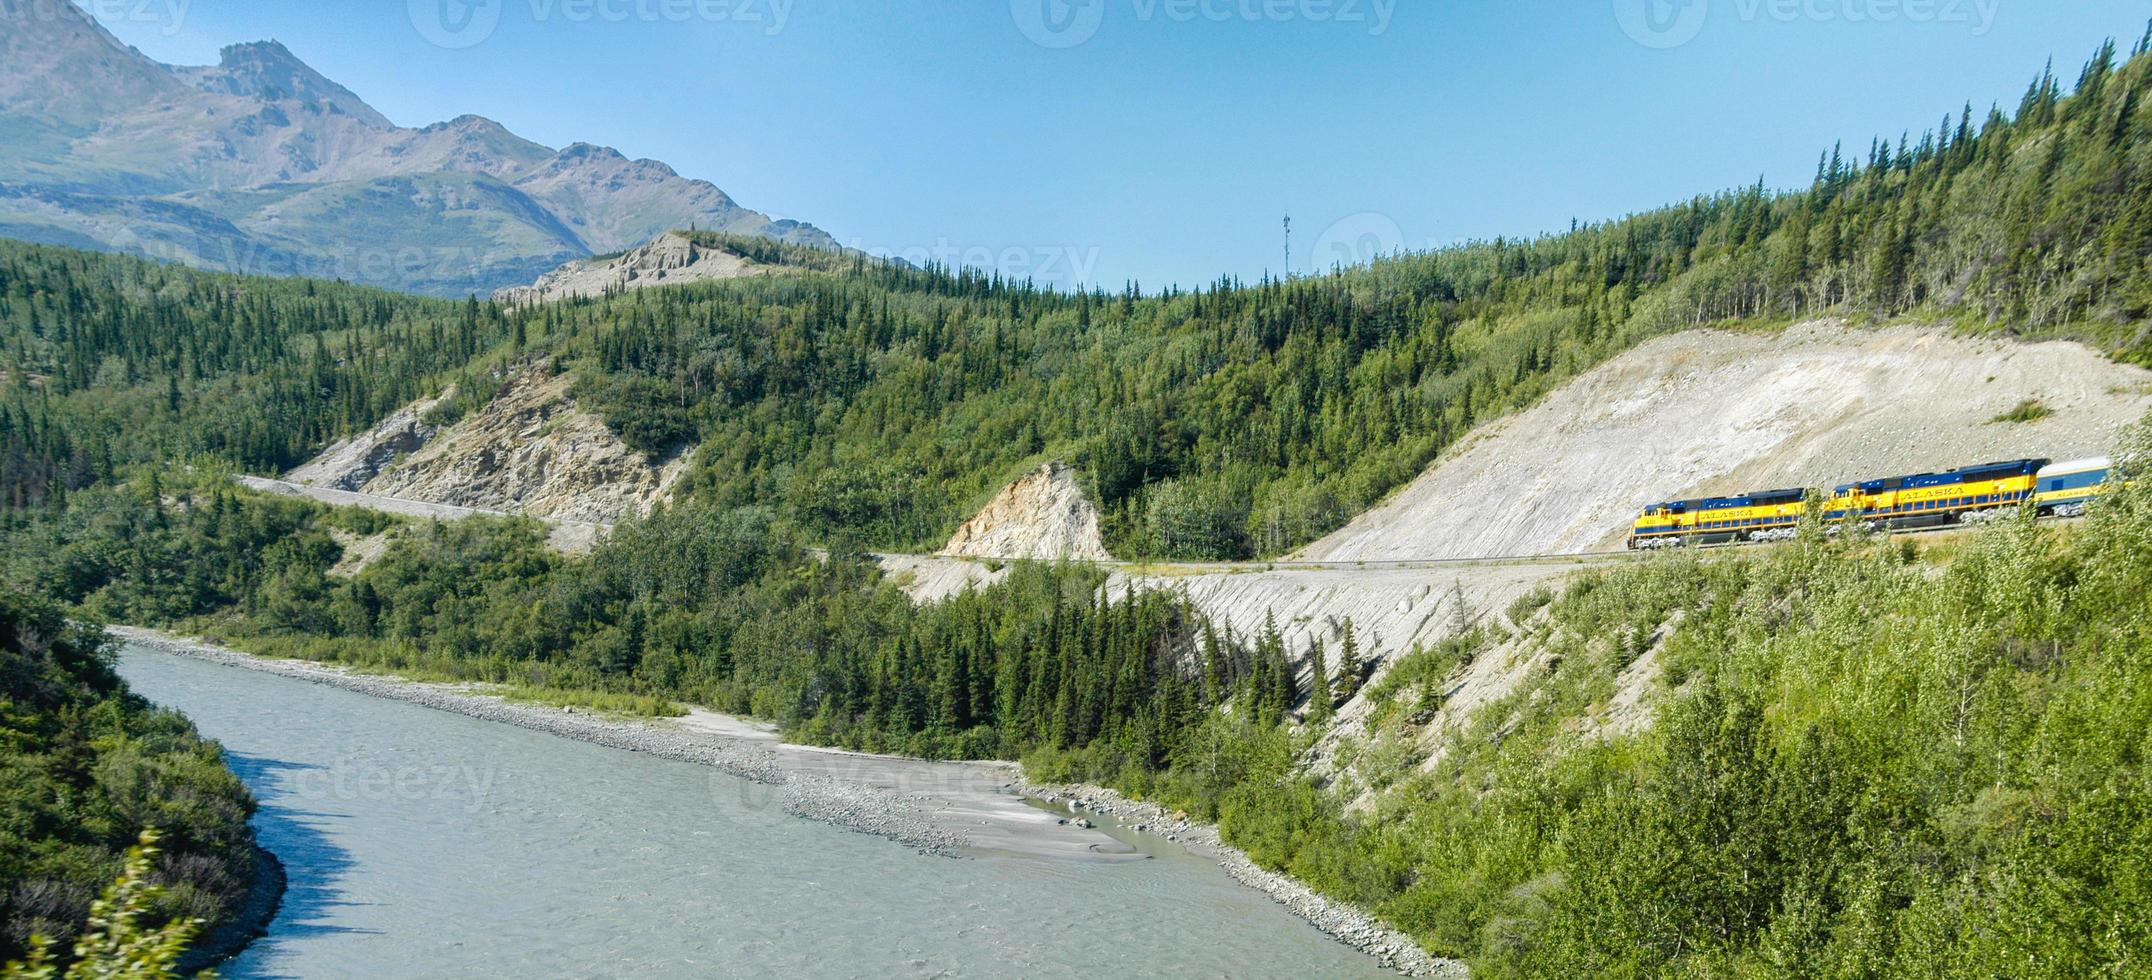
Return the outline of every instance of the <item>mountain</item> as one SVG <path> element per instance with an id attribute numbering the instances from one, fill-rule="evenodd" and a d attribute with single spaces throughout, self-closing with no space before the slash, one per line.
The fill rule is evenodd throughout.
<path id="1" fill-rule="evenodd" d="M 661 161 L 631 159 L 610 148 L 580 142 L 558 150 L 521 138 L 496 122 L 473 114 L 419 128 L 399 127 L 352 91 L 322 75 L 275 41 L 231 45 L 213 67 L 168 67 L 122 44 L 74 5 L 56 0 L 0 1 L 0 217 L 0 235 L 41 242 L 124 252 L 230 271 L 343 279 L 421 293 L 457 296 L 525 283 L 568 261 L 635 247 L 670 229 L 687 226 L 825 248 L 837 243 L 817 227 L 747 209 L 709 181 L 686 178 Z"/>

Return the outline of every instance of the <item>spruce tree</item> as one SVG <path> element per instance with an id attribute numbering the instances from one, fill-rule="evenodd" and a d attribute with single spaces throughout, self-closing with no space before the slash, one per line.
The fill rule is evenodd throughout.
<path id="1" fill-rule="evenodd" d="M 1323 646 L 1319 639 L 1310 637 L 1309 660 L 1311 675 L 1309 687 L 1309 704 L 1307 715 L 1309 723 L 1318 726 L 1326 724 L 1330 721 L 1334 707 L 1327 660 Z"/>

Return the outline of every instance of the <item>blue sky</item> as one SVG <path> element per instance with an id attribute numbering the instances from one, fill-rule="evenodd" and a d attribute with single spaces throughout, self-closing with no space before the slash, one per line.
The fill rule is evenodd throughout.
<path id="1" fill-rule="evenodd" d="M 1928 128 L 1966 102 L 2012 106 L 2050 55 L 2067 81 L 2103 38 L 2133 44 L 2152 15 L 2149 0 L 813 0 L 80 0 L 123 40 L 168 63 L 209 63 L 222 44 L 272 37 L 406 126 L 478 112 L 549 146 L 585 139 L 713 181 L 750 207 L 814 222 L 849 244 L 886 253 L 948 258 L 1054 281 L 1197 285 L 1227 274 L 1250 280 L 1285 264 L 1281 216 L 1293 214 L 1295 272 L 1380 250 L 1551 231 L 1765 178 L 1774 187 L 1806 184 L 1819 151 L 1839 138 L 1864 151 L 1872 135 Z"/>

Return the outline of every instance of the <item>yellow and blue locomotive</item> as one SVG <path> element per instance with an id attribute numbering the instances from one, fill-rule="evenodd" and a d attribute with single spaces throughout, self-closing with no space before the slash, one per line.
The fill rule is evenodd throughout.
<path id="1" fill-rule="evenodd" d="M 2024 459 L 1929 473 L 1883 478 L 1840 485 L 1817 505 L 1828 528 L 1855 526 L 1870 530 L 1923 528 L 1993 519 L 2011 508 L 2031 506 L 2042 516 L 2082 516 L 2087 504 L 2105 490 L 2113 466 L 2107 458 L 2057 464 L 2045 459 Z M 1788 540 L 1808 508 L 1809 490 L 1792 489 L 1655 504 L 1647 507 L 1634 526 L 1627 545 L 1633 549 Z"/>

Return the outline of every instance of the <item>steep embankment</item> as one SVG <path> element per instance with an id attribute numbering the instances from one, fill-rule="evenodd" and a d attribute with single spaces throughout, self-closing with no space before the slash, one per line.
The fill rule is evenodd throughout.
<path id="1" fill-rule="evenodd" d="M 1110 561 L 1112 556 L 1106 551 L 1099 530 L 1099 513 L 1077 481 L 1075 470 L 1064 462 L 1054 461 L 1043 465 L 1007 487 L 957 530 L 939 554 L 943 556 L 1000 559 Z"/>
<path id="2" fill-rule="evenodd" d="M 1245 640 L 1260 636 L 1266 628 L 1275 627 L 1301 673 L 1301 685 L 1309 687 L 1313 647 L 1322 647 L 1330 679 L 1350 671 L 1368 677 L 1413 648 L 1436 643 L 1478 623 L 1543 583 L 1590 566 L 1584 559 L 1546 561 L 1425 563 L 1376 568 L 1291 566 L 1189 574 L 1131 569 L 1115 573 L 1108 588 L 1160 588 L 1180 590 L 1222 630 Z M 1349 629 L 1358 660 L 1348 665 L 1342 654 Z"/>
<path id="3" fill-rule="evenodd" d="M 1643 505 L 1656 501 L 1757 489 L 1831 485 L 1856 479 L 2025 457 L 2075 458 L 2108 452 L 2120 432 L 2152 407 L 2152 372 L 2114 363 L 2082 345 L 2059 342 L 2026 345 L 1918 327 L 1866 330 L 1822 320 L 1773 335 L 1697 331 L 1653 340 L 1561 388 L 1528 411 L 1484 427 L 1395 496 L 1295 556 L 1310 561 L 1370 561 L 1570 553 L 1619 547 L 1625 527 Z M 2053 414 L 2022 423 L 1992 421 L 2029 401 Z"/>
<path id="4" fill-rule="evenodd" d="M 418 451 L 437 434 L 437 429 L 426 421 L 428 413 L 449 395 L 440 398 L 419 400 L 394 413 L 370 430 L 335 442 L 311 460 L 285 474 L 285 480 L 298 485 L 356 492 L 401 457 Z"/>
<path id="5" fill-rule="evenodd" d="M 411 406 L 370 432 L 341 443 L 288 475 L 289 483 L 470 510 L 513 513 L 562 522 L 607 525 L 644 513 L 665 497 L 686 463 L 685 455 L 658 466 L 622 442 L 596 416 L 578 407 L 569 395 L 570 378 L 534 370 L 511 378 L 491 401 L 438 433 L 423 421 L 428 402 Z"/>

